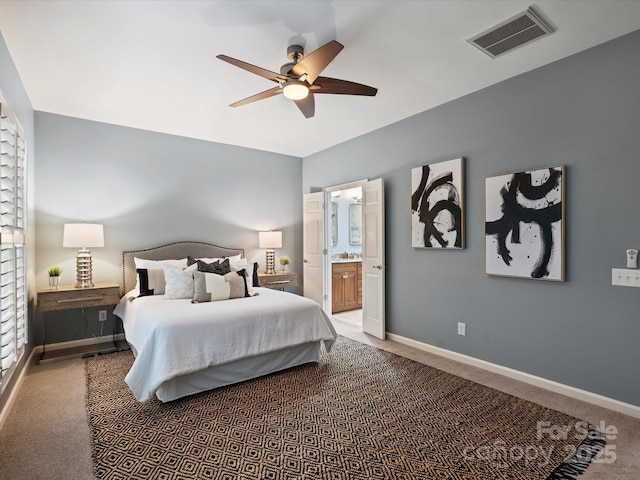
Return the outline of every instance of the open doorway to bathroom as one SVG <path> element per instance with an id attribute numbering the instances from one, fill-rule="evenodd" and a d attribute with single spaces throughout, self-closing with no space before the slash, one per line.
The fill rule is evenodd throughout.
<path id="1" fill-rule="evenodd" d="M 330 280 L 332 316 L 341 323 L 345 323 L 362 329 L 362 185 L 331 191 L 330 229 L 331 237 L 329 256 L 331 260 L 331 270 L 328 276 Z"/>

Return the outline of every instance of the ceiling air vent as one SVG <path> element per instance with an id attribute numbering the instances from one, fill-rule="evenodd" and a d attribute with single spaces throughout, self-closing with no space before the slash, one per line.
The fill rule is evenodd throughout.
<path id="1" fill-rule="evenodd" d="M 527 43 L 533 40 L 553 33 L 552 28 L 548 25 L 530 8 L 528 10 L 509 19 L 484 32 L 469 39 L 467 41 L 491 57 L 495 58 L 517 47 Z"/>

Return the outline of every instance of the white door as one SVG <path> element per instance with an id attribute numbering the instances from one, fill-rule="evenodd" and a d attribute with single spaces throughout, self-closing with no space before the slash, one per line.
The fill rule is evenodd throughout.
<path id="1" fill-rule="evenodd" d="M 303 278 L 304 284 L 303 293 L 305 297 L 315 300 L 324 308 L 325 308 L 323 291 L 324 292 L 325 273 L 324 260 L 324 204 L 325 192 L 318 192 L 303 195 Z"/>
<path id="2" fill-rule="evenodd" d="M 363 295 L 362 301 L 363 307 L 362 315 L 363 321 L 363 331 L 380 339 L 385 339 L 385 260 L 384 255 L 385 249 L 384 226 L 384 195 L 382 178 L 364 183 L 363 188 L 362 206 L 363 233 L 362 274 L 363 285 L 362 289 Z"/>

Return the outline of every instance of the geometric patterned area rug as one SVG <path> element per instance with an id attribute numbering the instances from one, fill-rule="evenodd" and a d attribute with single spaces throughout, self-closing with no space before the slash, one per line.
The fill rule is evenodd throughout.
<path id="1" fill-rule="evenodd" d="M 340 336 L 330 354 L 325 354 L 319 364 L 310 364 L 163 404 L 156 399 L 139 404 L 123 380 L 134 359 L 129 351 L 86 358 L 87 407 L 96 480 L 270 479 L 416 479 L 495 480 L 500 479 L 547 480 L 576 479 L 606 445 L 597 429 L 578 419 L 359 342 Z"/>

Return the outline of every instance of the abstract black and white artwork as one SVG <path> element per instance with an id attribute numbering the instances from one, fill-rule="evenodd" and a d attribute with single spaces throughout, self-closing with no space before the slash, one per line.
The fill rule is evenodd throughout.
<path id="1" fill-rule="evenodd" d="M 442 249 L 459 249 L 464 248 L 464 218 L 463 214 L 464 198 L 463 158 L 425 165 L 421 167 L 413 168 L 411 174 L 412 247 Z"/>
<path id="2" fill-rule="evenodd" d="M 564 281 L 564 166 L 554 166 L 545 168 L 485 178 L 486 214 L 485 233 L 486 261 L 486 274 L 559 281 Z"/>

